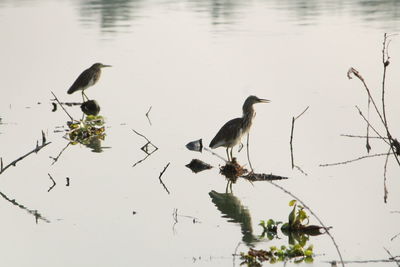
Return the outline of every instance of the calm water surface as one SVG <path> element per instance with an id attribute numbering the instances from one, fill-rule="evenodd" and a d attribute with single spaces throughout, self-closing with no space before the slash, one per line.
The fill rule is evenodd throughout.
<path id="1" fill-rule="evenodd" d="M 292 198 L 268 183 L 239 180 L 233 187 L 233 194 L 225 194 L 226 180 L 219 174 L 218 167 L 225 162 L 206 152 L 200 153 L 186 150 L 185 143 L 202 138 L 207 145 L 221 126 L 229 119 L 240 116 L 243 101 L 250 93 L 273 101 L 269 104 L 259 104 L 251 133 L 251 160 L 256 171 L 291 177 L 277 183 L 298 196 L 329 226 L 346 261 L 388 259 L 387 248 L 394 256 L 400 254 L 400 238 L 390 239 L 400 232 L 399 168 L 391 157 L 387 169 L 388 204 L 383 203 L 384 156 L 324 169 L 318 165 L 352 159 L 366 154 L 364 140 L 344 138 L 340 134 L 365 134 L 365 125 L 354 106 L 358 105 L 366 114 L 367 98 L 361 83 L 356 79 L 348 80 L 345 73 L 352 65 L 362 74 L 379 100 L 382 74 L 381 49 L 384 32 L 399 32 L 399 1 L 151 1 L 90 1 L 2 0 L 0 4 L 1 59 L 0 138 L 1 156 L 5 165 L 34 148 L 43 130 L 51 144 L 8 169 L 0 178 L 2 225 L 0 229 L 3 266 L 239 266 L 240 259 L 231 257 L 233 252 L 247 251 L 250 245 L 260 249 L 287 244 L 287 237 L 281 234 L 279 240 L 256 239 L 262 232 L 259 221 L 271 219 L 286 221 L 290 209 L 287 204 Z M 60 108 L 52 113 L 51 90 L 64 102 L 81 102 L 80 94 L 66 95 L 67 90 L 79 73 L 96 61 L 114 66 L 103 70 L 101 80 L 86 93 L 99 102 L 106 121 L 106 137 L 95 149 L 82 145 L 69 145 L 54 165 L 52 160 L 69 143 L 58 130 L 70 119 Z M 400 56 L 399 37 L 394 36 L 390 46 L 391 61 L 387 81 L 387 114 L 393 135 L 399 134 L 398 115 Z M 339 258 L 329 236 L 310 237 L 316 256 L 313 266 L 330 266 L 328 262 Z M 309 175 L 291 169 L 289 143 L 291 119 L 309 106 L 309 110 L 296 123 L 294 143 L 296 163 Z M 147 155 L 139 149 L 147 142 L 131 129 L 147 136 L 159 149 L 145 160 L 132 168 L 133 164 Z M 185 167 L 195 157 L 215 166 L 210 170 L 195 174 Z M 378 141 L 372 141 L 372 153 L 386 152 L 387 148 Z M 171 163 L 162 178 L 170 193 L 165 191 L 158 178 L 167 163 Z M 35 219 L 26 209 L 36 210 L 50 222 Z M 82 116 L 79 107 L 67 107 L 74 118 Z M 245 149 L 240 154 L 235 150 L 239 163 L 247 164 Z M 382 133 L 378 119 L 371 111 L 371 120 Z M 48 193 L 52 184 L 49 173 L 58 184 Z M 27 209 L 14 205 L 5 198 L 16 201 Z M 145 115 L 150 108 L 151 126 Z M 224 157 L 224 148 L 215 151 Z M 218 198 L 228 202 L 224 205 L 218 202 Z M 176 209 L 178 216 L 175 222 L 173 214 Z M 311 224 L 319 224 L 312 216 Z"/>

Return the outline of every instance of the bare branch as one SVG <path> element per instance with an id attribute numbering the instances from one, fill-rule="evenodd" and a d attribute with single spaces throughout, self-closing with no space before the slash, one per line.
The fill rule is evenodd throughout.
<path id="1" fill-rule="evenodd" d="M 58 99 L 55 94 L 51 91 L 51 92 L 53 95 L 55 99 L 62 108 L 64 111 L 68 116 L 71 120 L 72 121 L 74 121 L 73 117 L 69 114 L 62 104 Z"/>
<path id="2" fill-rule="evenodd" d="M 353 159 L 345 161 L 335 163 L 321 164 L 320 163 L 319 167 L 325 167 L 332 166 L 343 165 L 360 160 L 368 158 L 376 157 L 381 156 L 385 156 L 388 154 L 386 153 L 378 153 L 380 154 L 369 155 L 363 156 Z"/>
<path id="3" fill-rule="evenodd" d="M 56 157 L 52 157 L 50 156 L 51 159 L 53 159 L 53 161 L 51 165 L 54 165 L 58 160 L 63 153 L 71 143 L 72 142 L 68 142 L 67 144 L 60 152 Z"/>
<path id="4" fill-rule="evenodd" d="M 3 161 L 1 157 L 1 164 L 0 175 L 5 171 L 11 166 L 16 166 L 17 163 L 22 160 L 28 156 L 33 153 L 37 153 L 43 148 L 51 143 L 52 142 L 42 143 L 40 146 L 37 141 L 36 147 L 31 151 L 13 161 L 4 167 L 3 166 Z M 46 141 L 45 139 L 44 137 L 44 141 Z M 42 140 L 43 142 L 43 137 Z"/>
<path id="5" fill-rule="evenodd" d="M 309 106 L 307 106 L 298 116 L 294 117 L 292 117 L 291 133 L 290 138 L 290 145 L 291 157 L 291 161 L 292 169 L 295 168 L 293 152 L 293 139 L 294 127 L 295 121 L 301 117 L 309 108 Z M 302 169 L 296 166 L 302 173 L 306 173 L 305 172 L 301 170 Z"/>

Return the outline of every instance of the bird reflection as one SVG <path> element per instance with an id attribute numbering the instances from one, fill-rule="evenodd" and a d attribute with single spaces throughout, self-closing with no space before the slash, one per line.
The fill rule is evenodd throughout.
<path id="1" fill-rule="evenodd" d="M 229 222 L 239 223 L 241 227 L 241 231 L 243 235 L 242 240 L 247 246 L 252 246 L 260 240 L 257 237 L 253 235 L 253 231 L 252 227 L 251 216 L 248 209 L 242 205 L 239 199 L 231 193 L 219 193 L 213 190 L 209 194 L 213 202 L 217 208 L 222 214 L 224 218 L 227 218 Z"/>

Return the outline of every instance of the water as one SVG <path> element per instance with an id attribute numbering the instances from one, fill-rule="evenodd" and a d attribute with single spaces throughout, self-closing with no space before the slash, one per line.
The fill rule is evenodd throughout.
<path id="1" fill-rule="evenodd" d="M 278 183 L 300 198 L 329 226 L 345 260 L 388 259 L 386 248 L 395 256 L 400 252 L 399 238 L 390 239 L 399 232 L 399 197 L 397 193 L 399 169 L 392 157 L 388 163 L 387 172 L 388 204 L 383 203 L 383 172 L 385 157 L 372 158 L 341 166 L 323 168 L 318 165 L 352 159 L 366 154 L 364 140 L 341 137 L 340 134 L 365 134 L 365 124 L 354 106 L 358 105 L 366 115 L 367 98 L 361 83 L 357 79 L 347 80 L 346 73 L 351 65 L 360 71 L 379 101 L 382 75 L 381 49 L 384 32 L 398 32 L 398 1 L 110 1 L 26 1 L 0 1 L 2 96 L 0 100 L 0 136 L 1 156 L 5 165 L 33 149 L 43 130 L 51 144 L 5 171 L 1 176 L 1 193 L 31 210 L 36 210 L 50 222 L 38 221 L 31 214 L 3 199 L 0 208 L 3 215 L 1 234 L 2 263 L 8 266 L 239 266 L 240 259 L 231 257 L 240 242 L 237 252 L 247 252 L 249 244 L 259 249 L 287 244 L 287 237 L 279 233 L 282 239 L 270 241 L 253 241 L 263 232 L 258 222 L 270 219 L 286 221 L 290 210 L 287 203 L 293 198 L 268 183 L 239 180 L 233 187 L 233 195 L 225 195 L 226 180 L 217 172 L 222 160 L 206 152 L 200 153 L 186 150 L 185 143 L 202 138 L 207 146 L 222 125 L 229 119 L 240 116 L 243 101 L 250 93 L 273 101 L 268 104 L 259 104 L 251 133 L 250 147 L 252 164 L 256 171 L 291 177 Z M 81 102 L 80 94 L 67 95 L 66 91 L 80 72 L 95 62 L 114 65 L 104 70 L 100 81 L 86 93 L 99 102 L 106 121 L 106 136 L 99 153 L 83 145 L 69 145 L 54 165 L 53 160 L 68 143 L 58 131 L 70 118 L 60 109 L 52 113 L 52 90 L 62 102 Z M 387 111 L 390 128 L 394 136 L 399 132 L 396 116 L 400 111 L 398 105 L 399 39 L 394 35 L 389 49 L 391 60 L 387 80 Z M 329 236 L 310 237 L 316 255 L 313 266 L 329 266 L 328 261 L 339 259 Z M 308 105 L 309 109 L 296 123 L 294 141 L 294 160 L 308 175 L 291 169 L 289 143 L 292 117 L 301 113 Z M 213 169 L 195 174 L 185 167 L 194 157 L 213 165 Z M 159 149 L 138 165 L 131 167 L 147 155 L 140 149 L 147 141 L 134 133 L 132 129 L 146 136 Z M 387 148 L 379 141 L 373 140 L 372 153 L 386 152 Z M 211 196 L 225 196 L 229 204 L 223 208 Z M 82 117 L 78 106 L 67 108 L 74 118 Z M 380 132 L 384 132 L 372 110 L 370 119 Z M 245 150 L 237 154 L 240 163 L 247 164 Z M 161 178 L 171 194 L 159 183 L 159 175 L 170 162 Z M 49 173 L 57 185 L 48 193 L 52 183 Z M 224 157 L 224 148 L 215 151 Z M 311 224 L 319 224 L 312 216 Z M 177 223 L 173 215 L 177 209 Z"/>

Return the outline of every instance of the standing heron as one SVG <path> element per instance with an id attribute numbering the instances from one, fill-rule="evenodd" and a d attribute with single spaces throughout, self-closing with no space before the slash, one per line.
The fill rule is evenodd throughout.
<path id="1" fill-rule="evenodd" d="M 231 120 L 226 123 L 222 127 L 216 135 L 211 142 L 209 146 L 213 149 L 217 148 L 221 146 L 226 147 L 226 151 L 228 159 L 228 161 L 232 161 L 232 153 L 233 147 L 239 143 L 243 135 L 247 134 L 250 129 L 252 124 L 252 120 L 255 115 L 255 112 L 253 108 L 253 104 L 260 103 L 267 103 L 271 100 L 261 99 L 255 96 L 249 96 L 245 101 L 243 105 L 243 114 L 241 118 L 236 118 Z M 228 151 L 230 148 L 230 153 Z"/>
<path id="2" fill-rule="evenodd" d="M 81 90 L 82 92 L 82 97 L 84 102 L 84 98 L 85 96 L 87 100 L 89 100 L 85 93 L 84 92 L 88 87 L 92 86 L 99 80 L 101 73 L 101 68 L 107 67 L 111 67 L 111 65 L 105 65 L 101 63 L 95 63 L 89 68 L 82 72 L 72 85 L 66 93 L 71 94 L 75 92 Z"/>

